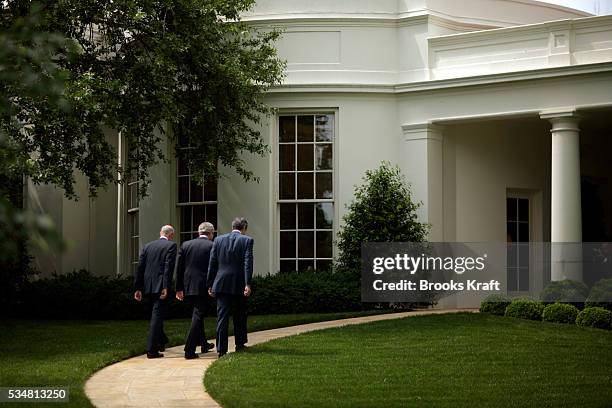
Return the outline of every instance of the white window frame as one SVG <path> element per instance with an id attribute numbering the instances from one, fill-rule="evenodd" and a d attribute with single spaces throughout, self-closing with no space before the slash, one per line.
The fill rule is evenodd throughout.
<path id="1" fill-rule="evenodd" d="M 274 117 L 274 123 L 271 127 L 272 153 L 273 162 L 272 171 L 273 200 L 272 215 L 271 241 L 273 245 L 271 249 L 272 259 L 271 265 L 273 274 L 280 271 L 280 204 L 287 203 L 332 203 L 333 207 L 332 238 L 332 260 L 336 258 L 337 250 L 335 242 L 339 224 L 338 185 L 338 147 L 340 142 L 339 137 L 339 108 L 322 108 L 286 109 L 279 109 Z M 280 199 L 280 148 L 279 121 L 281 116 L 299 116 L 302 115 L 333 115 L 333 123 L 332 155 L 332 197 L 324 199 L 297 199 L 297 181 L 295 186 L 296 192 L 295 199 Z M 297 147 L 299 143 L 296 138 L 296 152 L 295 173 L 303 172 L 307 173 L 311 171 L 297 171 Z M 298 255 L 298 240 L 296 236 L 296 259 L 300 259 Z M 313 188 L 316 195 L 316 177 L 314 177 Z M 313 260 L 316 259 L 316 247 Z M 316 225 L 312 232 L 317 230 Z M 296 232 L 300 230 L 297 225 Z M 311 173 L 317 173 L 314 169 Z M 321 258 L 326 260 L 331 258 Z M 308 229 L 304 231 L 312 231 Z"/>

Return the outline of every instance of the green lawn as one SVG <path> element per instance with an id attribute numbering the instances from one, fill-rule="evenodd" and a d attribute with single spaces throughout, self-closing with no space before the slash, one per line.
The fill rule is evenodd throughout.
<path id="1" fill-rule="evenodd" d="M 204 383 L 209 393 L 225 407 L 427 407 L 483 406 L 490 407 L 612 407 L 612 332 L 595 329 L 582 329 L 574 326 L 537 322 L 479 314 L 450 314 L 406 318 L 308 333 L 276 340 L 255 346 L 245 353 L 230 355 L 214 363 L 206 373 Z"/>
<path id="2" fill-rule="evenodd" d="M 148 321 L 40 321 L 13 320 L 0 322 L 0 387 L 21 386 L 70 386 L 70 406 L 78 407 L 91 406 L 83 391 L 83 386 L 86 380 L 92 373 L 109 364 L 145 352 Z M 308 314 L 287 315 L 249 316 L 249 331 L 255 331 L 319 321 L 330 320 L 370 314 L 375 312 L 354 313 Z M 165 329 L 172 345 L 183 344 L 185 334 L 189 327 L 189 320 L 170 320 L 165 322 Z M 215 318 L 207 318 L 205 322 L 208 338 L 214 338 Z M 17 407 L 27 407 L 26 403 L 12 404 Z M 31 406 L 40 407 L 40 402 Z"/>

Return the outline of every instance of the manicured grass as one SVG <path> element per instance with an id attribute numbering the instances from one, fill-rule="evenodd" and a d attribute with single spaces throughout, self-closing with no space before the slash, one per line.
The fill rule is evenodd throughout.
<path id="1" fill-rule="evenodd" d="M 521 320 L 481 314 L 449 314 L 406 318 L 314 332 L 280 339 L 255 346 L 244 353 L 230 354 L 212 365 L 206 373 L 204 381 L 207 391 L 225 407 L 435 407 L 479 406 L 488 407 L 612 407 L 612 332 L 595 329 L 582 329 L 575 326 Z"/>
<path id="2" fill-rule="evenodd" d="M 19 386 L 70 386 L 70 406 L 79 407 L 92 406 L 82 390 L 87 378 L 96 371 L 105 366 L 128 357 L 145 353 L 148 321 L 41 321 L 12 320 L 0 322 L 0 387 Z M 306 323 L 372 314 L 376 312 L 347 313 L 249 316 L 249 332 Z M 186 332 L 189 327 L 189 320 L 170 320 L 165 322 L 165 330 L 172 345 L 183 344 Z M 208 338 L 214 338 L 215 318 L 207 318 L 205 323 Z M 13 406 L 24 408 L 28 404 L 20 403 Z M 40 407 L 40 402 L 31 406 Z"/>

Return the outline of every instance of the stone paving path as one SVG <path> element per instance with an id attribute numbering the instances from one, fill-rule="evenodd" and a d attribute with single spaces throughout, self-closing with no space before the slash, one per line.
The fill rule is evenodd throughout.
<path id="1" fill-rule="evenodd" d="M 144 355 L 128 359 L 106 367 L 92 375 L 85 384 L 85 393 L 94 405 L 99 408 L 122 407 L 219 407 L 218 403 L 204 390 L 203 377 L 205 371 L 217 358 L 216 349 L 206 354 L 201 354 L 199 359 L 184 360 L 183 345 L 165 349 L 164 358 L 149 360 Z M 463 312 L 475 312 L 475 309 L 453 309 L 451 310 L 430 310 L 387 314 L 361 317 L 314 323 L 249 333 L 249 346 L 278 338 L 321 329 L 422 315 Z M 232 336 L 229 340 L 230 347 L 234 341 Z"/>

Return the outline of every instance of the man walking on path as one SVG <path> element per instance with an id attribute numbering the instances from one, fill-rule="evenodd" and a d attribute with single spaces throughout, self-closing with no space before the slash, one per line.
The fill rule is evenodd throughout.
<path id="1" fill-rule="evenodd" d="M 210 253 L 213 246 L 214 226 L 208 222 L 204 222 L 198 226 L 199 237 L 185 242 L 181 246 L 178 259 L 176 290 L 176 296 L 178 300 L 187 299 L 193 308 L 191 326 L 186 339 L 185 350 L 185 359 L 191 359 L 198 358 L 196 351 L 197 344 L 201 346 L 201 352 L 206 353 L 215 346 L 207 342 L 203 320 L 207 297 L 207 290 L 206 281 L 209 263 Z"/>
<path id="2" fill-rule="evenodd" d="M 168 294 L 174 270 L 177 248 L 176 244 L 172 241 L 174 237 L 174 228 L 170 225 L 164 225 L 160 232 L 160 238 L 145 245 L 140 255 L 138 266 L 135 275 L 135 292 L 134 297 L 137 301 L 141 301 L 144 295 L 152 300 L 153 304 L 147 343 L 147 358 L 159 358 L 164 356 L 159 351 L 164 349 L 167 339 L 163 332 L 163 321 L 167 308 Z"/>
<path id="3" fill-rule="evenodd" d="M 248 225 L 246 218 L 235 218 L 232 224 L 232 232 L 218 237 L 215 241 L 211 253 L 207 281 L 208 293 L 213 297 L 217 297 L 217 333 L 216 344 L 219 358 L 227 353 L 228 343 L 228 327 L 230 312 L 233 308 L 233 320 L 236 351 L 244 350 L 247 339 L 247 299 L 251 293 L 251 283 L 253 271 L 253 238 L 245 235 Z"/>

